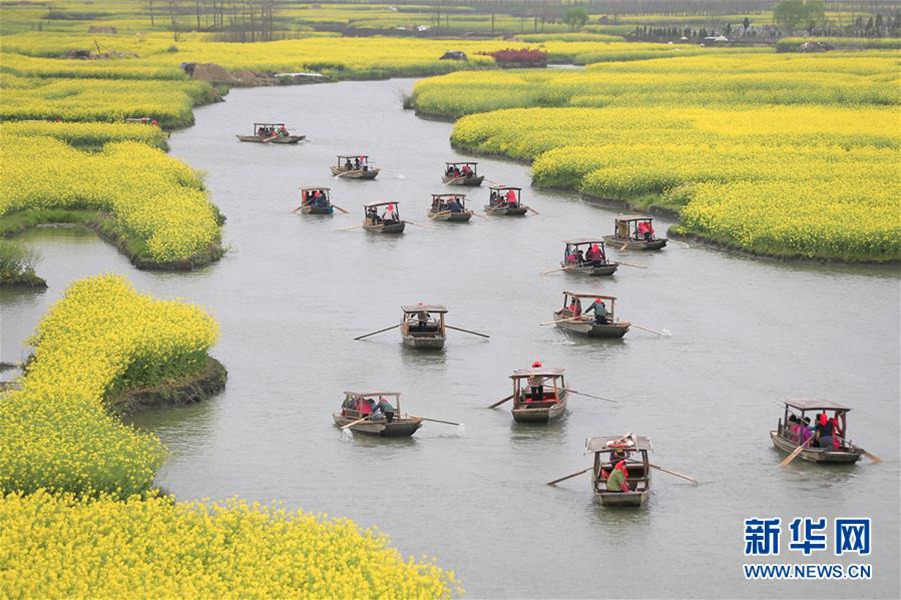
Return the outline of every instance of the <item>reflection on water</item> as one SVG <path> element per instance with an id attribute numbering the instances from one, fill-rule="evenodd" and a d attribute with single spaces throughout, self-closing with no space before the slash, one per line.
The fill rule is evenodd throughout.
<path id="1" fill-rule="evenodd" d="M 51 287 L 43 293 L 0 290 L 0 360 L 20 360 L 38 319 L 73 279 L 106 272 L 126 274 L 141 292 L 203 304 L 221 324 L 222 335 L 214 353 L 230 370 L 226 392 L 201 405 L 141 413 L 131 421 L 157 433 L 172 452 L 157 481 L 182 499 L 243 497 L 351 517 L 364 526 L 379 525 L 404 555 L 433 554 L 459 574 L 473 597 L 591 597 L 607 595 L 596 583 L 605 566 L 638 556 L 651 576 L 630 579 L 626 594 L 638 597 L 898 597 L 896 573 L 899 493 L 899 291 L 897 270 L 786 264 L 723 254 L 697 245 L 674 243 L 660 253 L 610 252 L 648 269 L 620 268 L 615 277 L 579 280 L 570 274 L 537 275 L 558 265 L 564 240 L 608 234 L 617 210 L 591 205 L 573 195 L 530 188 L 527 166 L 480 157 L 479 171 L 493 180 L 523 187 L 524 200 L 542 214 L 516 219 L 475 219 L 466 227 L 410 228 L 399 238 L 334 229 L 360 224 L 364 202 L 399 200 L 404 218 L 425 223 L 431 193 L 446 191 L 439 178 L 444 161 L 462 157 L 448 143 L 451 124 L 418 119 L 398 106 L 396 90 L 413 82 L 393 81 L 231 90 L 227 102 L 196 110 L 197 126 L 171 135 L 172 154 L 205 171 L 214 200 L 228 217 L 223 240 L 232 249 L 218 264 L 194 273 L 137 272 L 115 249 L 84 229 L 39 230 L 23 237 L 46 257 L 38 270 Z M 761 516 L 872 516 L 879 527 L 874 580 L 855 588 L 777 584 L 750 587 L 742 575 L 741 520 Z M 782 470 L 767 433 L 782 413 L 771 401 L 790 396 L 828 397 L 855 407 L 848 422 L 858 442 L 887 460 L 835 468 L 797 462 Z M 550 487 L 544 483 L 586 467 L 585 437 L 630 432 L 653 437 L 655 464 L 697 476 L 700 487 L 656 472 L 647 506 L 635 512 L 596 507 L 587 475 Z M 356 436 L 344 443 L 331 417 L 347 390 L 388 389 L 402 392 L 404 412 L 466 424 L 463 436 L 456 427 L 428 422 L 409 440 Z M 565 419 L 549 425 L 515 425 L 507 403 L 493 411 L 486 408 L 510 393 L 510 373 L 535 361 L 566 368 L 568 384 L 576 390 L 618 400 L 618 405 L 571 395 Z M 635 329 L 622 340 L 589 340 L 539 325 L 560 305 L 563 289 L 598 291 L 617 297 L 618 317 L 674 334 L 668 339 Z M 404 348 L 395 330 L 358 342 L 352 338 L 397 322 L 401 305 L 420 301 L 446 304 L 451 324 L 490 334 L 490 341 L 451 330 L 444 352 L 422 353 Z M 234 142 L 235 124 L 268 119 L 298 122 L 312 143 L 278 148 Z M 372 154 L 387 170 L 373 183 L 330 178 L 328 166 L 350 147 Z M 352 213 L 326 220 L 292 214 L 303 185 L 329 185 L 335 203 Z M 487 188 L 465 191 L 473 208 L 487 203 Z M 523 554 L 538 554 L 540 567 L 523 569 Z M 853 299 L 853 318 L 843 318 L 844 299 Z"/>

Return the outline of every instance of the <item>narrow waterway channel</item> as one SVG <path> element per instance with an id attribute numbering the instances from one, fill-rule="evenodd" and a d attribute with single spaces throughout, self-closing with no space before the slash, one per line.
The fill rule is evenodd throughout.
<path id="1" fill-rule="evenodd" d="M 398 200 L 402 217 L 424 224 L 431 193 L 446 191 L 440 180 L 444 160 L 466 158 L 449 148 L 450 124 L 419 119 L 401 108 L 400 93 L 411 89 L 412 79 L 234 90 L 224 103 L 196 109 L 197 125 L 171 136 L 172 154 L 204 172 L 215 202 L 229 218 L 223 234 L 230 251 L 220 262 L 194 274 L 140 272 L 92 233 L 75 229 L 34 230 L 23 237 L 45 255 L 39 271 L 51 287 L 44 293 L 2 290 L 2 360 L 19 360 L 26 352 L 21 343 L 71 280 L 103 272 L 125 273 L 141 292 L 203 304 L 222 324 L 222 338 L 214 353 L 230 370 L 227 391 L 207 404 L 141 413 L 134 422 L 157 433 L 173 453 L 157 481 L 181 499 L 241 497 L 353 518 L 364 527 L 378 525 L 405 555 L 435 555 L 442 566 L 456 570 L 471 597 L 897 597 L 899 550 L 899 278 L 889 269 L 800 265 L 755 260 L 678 242 L 656 254 L 621 254 L 648 269 L 621 268 L 614 278 L 587 280 L 568 274 L 538 275 L 557 266 L 565 239 L 609 233 L 616 211 L 583 202 L 576 195 L 530 189 L 528 167 L 502 160 L 479 159 L 479 170 L 490 180 L 524 187 L 523 199 L 541 213 L 521 219 L 477 218 L 467 225 L 435 224 L 436 231 L 410 226 L 404 236 L 392 239 L 339 229 L 360 223 L 363 202 Z M 786 552 L 770 562 L 871 562 L 875 574 L 871 582 L 755 583 L 743 578 L 743 518 L 764 517 L 873 517 L 874 552 L 867 560 Z M 829 398 L 854 407 L 848 421 L 850 438 L 887 461 L 827 469 L 798 461 L 783 470 L 767 436 L 782 413 L 775 401 L 792 396 Z M 629 431 L 652 437 L 654 463 L 698 476 L 699 486 L 655 472 L 649 504 L 637 511 L 602 509 L 592 499 L 587 475 L 550 488 L 542 483 L 588 466 L 584 438 Z M 569 416 L 552 426 L 515 426 L 507 405 L 492 411 L 484 408 L 510 393 L 509 373 L 538 359 L 550 367 L 566 367 L 572 388 L 620 400 L 618 405 L 572 396 Z M 463 430 L 430 422 L 411 440 L 343 439 L 331 422 L 344 390 L 399 390 L 409 413 L 466 423 Z M 619 317 L 673 334 L 667 339 L 634 329 L 621 341 L 577 341 L 539 323 L 550 319 L 566 288 L 615 295 Z M 450 324 L 492 334 L 489 341 L 452 331 L 445 352 L 425 355 L 403 349 L 396 330 L 356 343 L 353 337 L 398 322 L 400 305 L 419 301 L 447 304 Z M 253 121 L 285 121 L 310 139 L 297 146 L 239 144 L 233 134 L 249 132 Z M 326 185 L 350 215 L 321 218 L 294 215 L 301 185 Z M 333 179 L 327 170 L 337 154 L 366 153 L 383 171 L 374 183 Z M 485 205 L 489 191 L 482 187 L 469 196 L 474 207 Z"/>

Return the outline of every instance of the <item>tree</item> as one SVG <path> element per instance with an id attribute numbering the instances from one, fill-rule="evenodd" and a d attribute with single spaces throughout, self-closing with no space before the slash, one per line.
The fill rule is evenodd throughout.
<path id="1" fill-rule="evenodd" d="M 743 23 L 742 21 L 744 31 L 747 31 L 750 27 L 750 20 L 747 16 L 743 19 Z"/>
<path id="2" fill-rule="evenodd" d="M 825 23 L 825 3 L 821 0 L 783 0 L 774 7 L 774 20 L 789 36 L 801 23 L 810 31 L 817 26 Z"/>
<path id="3" fill-rule="evenodd" d="M 574 31 L 584 26 L 587 22 L 589 18 L 588 11 L 582 7 L 572 7 L 566 11 L 564 20 L 571 30 Z"/>

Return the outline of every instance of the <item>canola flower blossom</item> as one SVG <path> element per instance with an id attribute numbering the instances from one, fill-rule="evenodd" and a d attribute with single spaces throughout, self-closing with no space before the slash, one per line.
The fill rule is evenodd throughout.
<path id="1" fill-rule="evenodd" d="M 78 498 L 71 494 L 56 495 L 40 490 L 28 495 L 17 492 L 0 497 L 0 597 L 108 597 L 220 598 L 224 597 L 319 598 L 439 599 L 462 593 L 453 572 L 442 570 L 429 560 L 404 560 L 383 535 L 370 530 L 361 531 L 352 521 L 265 507 L 236 500 L 223 503 L 175 502 L 169 497 L 129 498 L 123 501 L 103 495 L 97 498 Z"/>
<path id="2" fill-rule="evenodd" d="M 159 127 L 146 123 L 62 122 L 25 120 L 0 122 L 0 137 L 11 136 L 23 136 L 27 137 L 48 136 L 61 140 L 74 147 L 93 149 L 101 149 L 103 145 L 109 142 L 131 141 L 140 142 L 163 150 L 167 149 L 168 134 Z"/>

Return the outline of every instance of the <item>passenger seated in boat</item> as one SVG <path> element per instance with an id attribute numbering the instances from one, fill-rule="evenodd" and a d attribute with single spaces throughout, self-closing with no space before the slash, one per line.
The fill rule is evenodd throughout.
<path id="1" fill-rule="evenodd" d="M 598 324 L 607 324 L 608 322 L 606 305 L 599 296 L 585 311 L 586 314 L 593 311 L 595 315 L 595 322 Z"/>
<path id="2" fill-rule="evenodd" d="M 367 417 L 373 414 L 373 407 L 374 401 L 370 399 L 361 399 L 359 402 L 359 412 L 362 417 Z"/>
<path id="3" fill-rule="evenodd" d="M 620 239 L 624 239 L 628 240 L 630 238 L 629 231 L 629 226 L 627 222 L 621 221 L 617 222 L 616 229 L 616 237 Z"/>
<path id="4" fill-rule="evenodd" d="M 815 434 L 817 445 L 822 448 L 826 448 L 833 449 L 834 421 L 830 419 L 826 413 L 823 412 L 818 415 L 817 420 L 816 432 Z"/>
<path id="5" fill-rule="evenodd" d="M 378 214 L 376 208 L 368 208 L 366 212 L 366 217 L 371 223 L 376 224 L 383 222 L 381 218 Z"/>
<path id="6" fill-rule="evenodd" d="M 397 223 L 398 219 L 394 209 L 394 204 L 389 204 L 386 209 L 382 216 L 382 220 L 383 220 L 385 224 L 390 224 Z"/>
<path id="7" fill-rule="evenodd" d="M 566 262 L 568 266 L 570 266 L 578 264 L 578 259 L 576 254 L 568 245 L 564 253 L 564 262 Z"/>
<path id="8" fill-rule="evenodd" d="M 344 165 L 344 170 L 348 171 L 353 170 L 353 165 L 350 160 L 351 159 L 347 158 Z"/>
<path id="9" fill-rule="evenodd" d="M 624 448 L 618 447 L 610 454 L 609 459 L 609 466 L 612 470 L 620 461 L 627 461 L 629 455 L 628 451 Z"/>
<path id="10" fill-rule="evenodd" d="M 513 207 L 517 207 L 517 199 L 516 194 L 514 190 L 510 189 L 506 195 L 506 201 L 509 206 Z"/>
<path id="11" fill-rule="evenodd" d="M 544 381 L 543 377 L 536 375 L 532 375 L 527 379 L 531 390 L 530 400 L 526 401 L 537 402 L 543 401 L 544 397 L 543 385 Z M 532 363 L 532 369 L 537 369 L 542 367 L 542 363 L 539 360 Z"/>
<path id="12" fill-rule="evenodd" d="M 650 221 L 640 221 L 637 227 L 637 239 L 643 239 L 647 241 L 653 240 L 654 231 L 651 225 Z"/>
<path id="13" fill-rule="evenodd" d="M 603 252 L 597 243 L 591 245 L 586 255 L 586 259 L 591 262 L 593 266 L 598 266 L 602 265 L 605 259 Z"/>
<path id="14" fill-rule="evenodd" d="M 454 171 L 454 167 L 452 165 L 448 165 L 448 166 L 445 172 L 445 176 L 449 177 L 453 175 Z"/>
<path id="15" fill-rule="evenodd" d="M 462 176 L 469 178 L 472 176 L 472 171 L 469 165 L 464 165 L 461 172 Z"/>
<path id="16" fill-rule="evenodd" d="M 624 460 L 620 460 L 615 466 L 609 475 L 606 480 L 606 490 L 609 492 L 629 492 L 631 489 L 628 483 L 628 473 L 625 462 Z"/>
<path id="17" fill-rule="evenodd" d="M 576 255 L 576 260 L 577 264 L 581 265 L 585 263 L 585 257 L 583 252 L 581 249 L 577 249 L 575 253 Z"/>
<path id="18" fill-rule="evenodd" d="M 789 415 L 787 425 L 785 429 L 785 437 L 796 444 L 800 443 L 800 431 L 802 427 L 799 419 L 794 415 Z"/>
<path id="19" fill-rule="evenodd" d="M 573 298 L 570 305 L 569 305 L 568 309 L 572 314 L 573 317 L 578 317 L 582 315 L 581 301 L 577 298 Z"/>
<path id="20" fill-rule="evenodd" d="M 454 198 L 449 204 L 448 209 L 453 213 L 463 213 L 463 207 L 459 199 L 460 198 Z"/>

